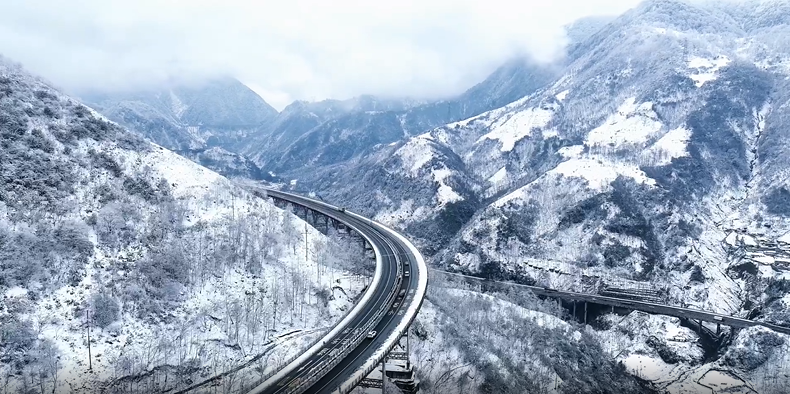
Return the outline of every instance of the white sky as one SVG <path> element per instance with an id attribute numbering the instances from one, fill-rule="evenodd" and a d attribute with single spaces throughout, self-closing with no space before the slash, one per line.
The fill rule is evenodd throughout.
<path id="1" fill-rule="evenodd" d="M 347 98 L 361 94 L 431 98 L 456 94 L 477 83 L 515 53 L 527 52 L 543 62 L 561 56 L 565 38 L 561 27 L 583 16 L 619 14 L 636 5 L 639 0 L 366 0 L 289 0 L 281 1 L 197 0 L 2 0 L 0 7 L 0 52 L 68 91 L 133 89 L 158 84 L 173 78 L 195 80 L 222 73 L 233 75 L 253 88 L 278 110 L 295 99 Z"/>

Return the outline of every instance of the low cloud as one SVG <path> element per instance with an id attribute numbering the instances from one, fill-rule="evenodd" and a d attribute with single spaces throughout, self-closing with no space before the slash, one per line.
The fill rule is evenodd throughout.
<path id="1" fill-rule="evenodd" d="M 539 61 L 550 61 L 561 55 L 566 39 L 562 26 L 587 15 L 618 14 L 637 4 L 638 0 L 543 1 L 481 0 L 384 0 L 371 2 L 347 0 L 242 1 L 238 0 L 138 0 L 132 1 L 98 0 L 29 0 L 5 2 L 0 8 L 0 52 L 71 92 L 128 90 L 175 81 L 193 81 L 222 74 L 233 75 L 250 85 L 279 110 L 294 99 L 346 98 L 364 93 L 432 98 L 455 94 L 481 80 L 494 68 L 516 53 L 528 53 Z"/>

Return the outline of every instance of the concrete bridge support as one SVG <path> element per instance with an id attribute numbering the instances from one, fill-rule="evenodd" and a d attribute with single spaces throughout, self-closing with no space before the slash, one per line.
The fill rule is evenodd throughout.
<path id="1" fill-rule="evenodd" d="M 382 362 L 382 369 L 374 371 L 365 379 L 358 386 L 372 388 L 381 388 L 383 394 L 413 394 L 419 392 L 419 380 L 416 379 L 413 366 L 410 362 L 409 353 L 409 336 L 408 333 L 401 337 L 396 345 L 384 359 Z M 398 388 L 401 393 L 390 393 L 386 391 L 383 381 L 384 376 Z"/>
<path id="2" fill-rule="evenodd" d="M 587 314 L 588 316 L 587 309 L 587 303 L 585 300 L 584 305 L 584 321 L 583 319 L 584 324 L 587 324 Z"/>

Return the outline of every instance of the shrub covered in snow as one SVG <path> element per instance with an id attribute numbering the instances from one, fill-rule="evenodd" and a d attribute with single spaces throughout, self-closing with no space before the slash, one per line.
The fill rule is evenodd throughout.
<path id="1" fill-rule="evenodd" d="M 101 292 L 94 295 L 91 301 L 93 312 L 93 321 L 98 327 L 105 328 L 120 318 L 120 307 L 115 298 L 105 292 Z"/>
<path id="2" fill-rule="evenodd" d="M 724 362 L 728 365 L 746 371 L 751 371 L 759 367 L 768 360 L 773 357 L 775 352 L 785 343 L 785 339 L 781 335 L 767 329 L 761 328 L 751 328 L 748 335 L 739 335 L 735 341 L 724 356 Z"/>

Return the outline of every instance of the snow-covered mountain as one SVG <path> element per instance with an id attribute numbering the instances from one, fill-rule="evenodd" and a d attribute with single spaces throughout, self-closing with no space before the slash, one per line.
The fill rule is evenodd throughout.
<path id="1" fill-rule="evenodd" d="M 593 24 L 576 35 L 556 77 L 504 106 L 397 141 L 383 141 L 365 153 L 321 149 L 285 160 L 290 169 L 299 163 L 317 166 L 310 174 L 294 172 L 297 188 L 310 189 L 399 227 L 418 239 L 424 252 L 433 255 L 433 263 L 448 269 L 578 290 L 577 283 L 563 279 L 584 273 L 609 283 L 652 289 L 666 295 L 670 303 L 790 325 L 790 138 L 787 103 L 790 98 L 789 2 L 772 0 L 730 4 L 649 0 L 619 17 Z M 757 384 L 760 375 L 788 362 L 779 352 L 758 360 L 746 358 L 736 346 L 748 346 L 747 353 L 768 345 L 785 346 L 789 338 L 757 330 L 734 333 L 733 345 L 723 345 L 716 356 L 686 363 L 682 369 L 704 362 L 704 372 L 717 368 L 740 373 L 747 384 Z M 634 350 L 611 353 L 626 364 L 649 359 L 655 368 L 665 368 L 674 359 L 655 346 L 632 346 Z M 349 124 L 316 141 L 330 146 Z M 676 375 L 665 387 L 689 384 Z M 659 324 L 644 316 L 634 318 L 646 325 Z M 662 328 L 681 324 L 663 321 Z"/>
<path id="2" fill-rule="evenodd" d="M 475 270 L 475 259 L 499 261 L 510 269 L 520 269 L 515 256 L 555 260 L 593 268 L 631 279 L 688 284 L 691 273 L 701 270 L 704 281 L 691 281 L 691 293 L 682 295 L 686 302 L 723 312 L 737 313 L 742 305 L 741 284 L 724 273 L 728 269 L 726 235 L 733 230 L 781 240 L 790 230 L 782 199 L 787 187 L 788 160 L 782 143 L 767 143 L 787 139 L 782 103 L 789 92 L 784 81 L 787 71 L 776 67 L 789 53 L 743 30 L 727 13 L 677 2 L 647 2 L 607 25 L 576 49 L 564 75 L 537 93 L 481 116 L 436 129 L 428 135 L 462 157 L 467 176 L 474 179 L 484 204 L 446 252 L 457 264 Z M 778 266 L 769 276 L 784 276 Z M 445 193 L 436 188 L 436 200 Z"/>
<path id="3" fill-rule="evenodd" d="M 158 90 L 146 90 L 137 92 L 89 93 L 84 95 L 83 100 L 93 108 L 110 119 L 164 147 L 177 152 L 226 176 L 243 176 L 266 180 L 265 174 L 255 164 L 244 157 L 228 150 L 238 140 L 257 130 L 261 125 L 269 123 L 278 116 L 278 112 L 244 84 L 233 78 L 219 78 L 201 82 L 175 84 L 170 88 Z M 217 160 L 221 155 L 223 160 Z"/>
<path id="4" fill-rule="evenodd" d="M 89 93 L 82 97 L 86 103 L 112 120 L 124 125 L 165 147 L 174 150 L 192 149 L 228 143 L 238 136 L 276 117 L 278 112 L 245 85 L 233 78 L 219 78 L 200 82 L 176 84 L 168 89 L 133 92 L 105 93 Z"/>
<path id="5" fill-rule="evenodd" d="M 249 157 L 262 168 L 289 177 L 309 177 L 317 169 L 329 166 L 343 165 L 360 158 L 378 146 L 399 141 L 426 131 L 445 123 L 466 118 L 500 106 L 534 91 L 553 77 L 553 69 L 536 65 L 524 59 L 516 59 L 502 66 L 488 78 L 456 98 L 434 102 L 424 103 L 412 100 L 385 100 L 366 96 L 348 101 L 329 100 L 317 103 L 297 102 L 286 108 L 272 124 L 239 143 L 237 150 Z"/>
<path id="6" fill-rule="evenodd" d="M 364 285 L 347 274 L 360 260 L 354 248 L 320 234 L 295 216 L 256 197 L 221 176 L 118 126 L 0 57 L 0 328 L 0 385 L 5 392 L 72 393 L 118 392 L 143 393 L 177 390 L 196 385 L 194 392 L 210 391 L 216 377 L 237 367 L 249 366 L 223 376 L 223 391 L 238 392 L 303 348 L 351 306 Z"/>

